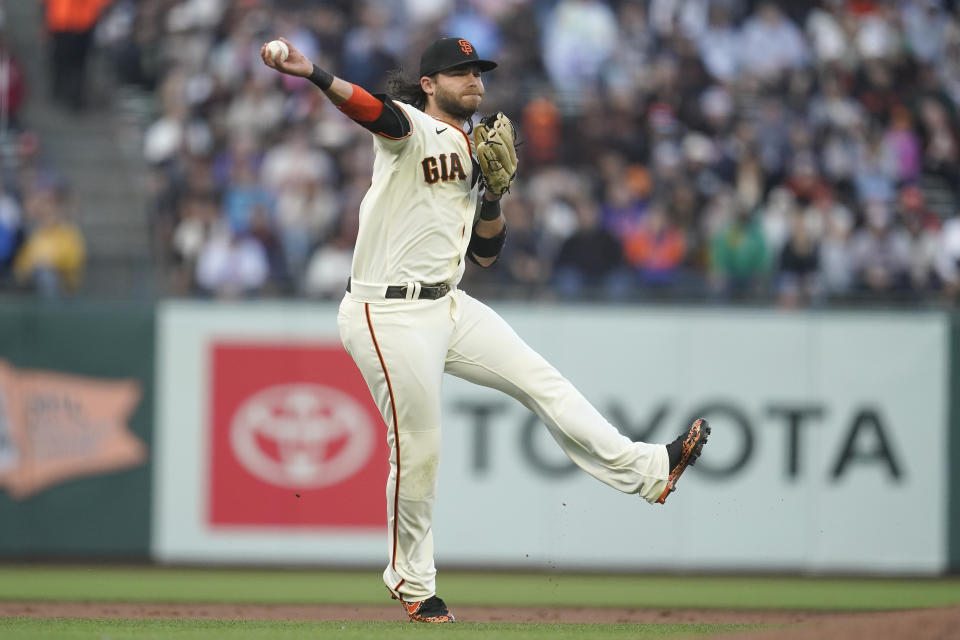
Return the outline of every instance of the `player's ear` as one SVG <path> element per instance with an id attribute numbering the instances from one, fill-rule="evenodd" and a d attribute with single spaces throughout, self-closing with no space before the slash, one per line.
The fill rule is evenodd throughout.
<path id="1" fill-rule="evenodd" d="M 434 76 L 422 76 L 420 79 L 420 85 L 425 94 L 429 95 L 433 95 L 435 92 L 435 85 L 436 85 Z"/>

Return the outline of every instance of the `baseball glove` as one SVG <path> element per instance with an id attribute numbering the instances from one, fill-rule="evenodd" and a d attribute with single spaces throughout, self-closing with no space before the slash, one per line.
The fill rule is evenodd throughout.
<path id="1" fill-rule="evenodd" d="M 497 195 L 502 195 L 508 191 L 516 177 L 517 159 L 515 144 L 515 129 L 510 120 L 501 111 L 487 116 L 474 128 L 473 138 L 486 189 Z"/>

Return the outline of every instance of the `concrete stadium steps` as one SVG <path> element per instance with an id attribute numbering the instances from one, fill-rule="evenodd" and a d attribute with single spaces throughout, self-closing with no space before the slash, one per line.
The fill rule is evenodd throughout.
<path id="1" fill-rule="evenodd" d="M 83 232 L 87 246 L 88 260 L 82 291 L 95 295 L 140 297 L 155 290 L 147 202 L 147 168 L 140 152 L 139 137 L 131 144 L 131 115 L 123 111 L 124 101 L 114 98 L 125 94 L 109 87 L 109 73 L 104 73 L 103 64 L 94 57 L 88 70 L 90 107 L 82 113 L 75 113 L 52 102 L 49 97 L 48 53 L 36 35 L 42 27 L 42 6 L 40 2 L 6 2 L 7 32 L 27 78 L 27 103 L 22 112 L 24 126 L 39 134 L 42 158 L 69 182 L 71 194 L 71 213 Z"/>

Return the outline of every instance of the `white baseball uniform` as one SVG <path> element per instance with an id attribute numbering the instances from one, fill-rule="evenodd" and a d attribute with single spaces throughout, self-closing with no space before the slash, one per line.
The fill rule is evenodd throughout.
<path id="1" fill-rule="evenodd" d="M 371 187 L 361 204 L 359 233 L 354 254 L 350 289 L 340 305 L 338 323 L 342 342 L 358 366 L 385 421 L 391 454 L 387 493 L 389 562 L 383 576 L 388 589 L 410 603 L 435 595 L 432 524 L 441 429 L 441 380 L 443 372 L 510 394 L 539 416 L 557 442 L 577 465 L 606 484 L 626 493 L 636 493 L 652 503 L 664 491 L 670 469 L 665 446 L 632 442 L 616 430 L 561 374 L 524 342 L 493 310 L 455 287 L 464 272 L 464 258 L 479 205 L 479 177 L 469 136 L 458 127 L 430 116 L 412 106 L 397 102 L 412 126 L 408 135 L 398 140 L 374 134 L 376 156 Z M 417 299 L 422 285 L 448 283 L 452 291 L 438 300 Z M 389 285 L 407 285 L 406 299 L 385 298 Z"/>

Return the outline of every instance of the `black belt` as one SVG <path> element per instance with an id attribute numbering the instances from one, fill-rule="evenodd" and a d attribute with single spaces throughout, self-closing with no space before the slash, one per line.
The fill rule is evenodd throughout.
<path id="1" fill-rule="evenodd" d="M 446 295 L 451 289 L 450 285 L 446 283 L 439 283 L 431 285 L 421 285 L 420 291 L 418 299 L 425 299 L 436 300 Z M 385 298 L 390 299 L 407 299 L 407 285 L 391 285 L 386 288 Z M 351 292 L 350 279 L 348 279 L 346 291 Z"/>

